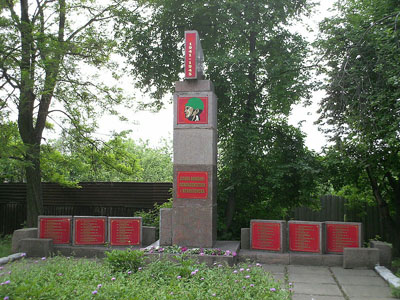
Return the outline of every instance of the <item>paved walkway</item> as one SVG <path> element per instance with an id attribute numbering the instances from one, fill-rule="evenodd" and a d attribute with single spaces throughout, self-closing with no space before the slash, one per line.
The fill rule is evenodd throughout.
<path id="1" fill-rule="evenodd" d="M 271 265 L 263 264 L 264 269 L 269 272 L 278 280 L 280 280 L 286 284 L 292 283 L 294 291 L 292 300 L 372 300 L 385 300 L 394 299 L 391 294 L 391 290 L 387 283 L 373 270 L 344 269 L 340 267 L 316 267 L 312 266 L 282 265 Z"/>

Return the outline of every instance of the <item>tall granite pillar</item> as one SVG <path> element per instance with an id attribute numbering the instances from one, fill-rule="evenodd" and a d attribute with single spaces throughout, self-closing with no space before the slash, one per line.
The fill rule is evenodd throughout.
<path id="1" fill-rule="evenodd" d="M 174 97 L 174 120 L 173 143 L 174 182 L 172 218 L 172 244 L 190 247 L 212 247 L 216 239 L 217 217 L 216 201 L 217 163 L 217 100 L 212 83 L 207 80 L 202 80 L 202 51 L 197 32 L 190 31 L 185 33 L 186 54 L 185 65 L 185 80 L 176 83 Z"/>

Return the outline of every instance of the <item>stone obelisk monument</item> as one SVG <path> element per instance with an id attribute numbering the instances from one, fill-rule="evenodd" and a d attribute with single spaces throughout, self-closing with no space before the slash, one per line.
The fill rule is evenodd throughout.
<path id="1" fill-rule="evenodd" d="M 213 247 L 216 239 L 217 217 L 216 200 L 217 176 L 217 101 L 212 82 L 207 80 L 203 80 L 203 53 L 197 31 L 185 31 L 185 80 L 176 82 L 174 97 L 173 152 L 174 173 L 173 192 L 173 209 L 161 209 L 160 236 L 160 245 L 175 245 L 191 247 L 201 247 L 208 248 Z"/>

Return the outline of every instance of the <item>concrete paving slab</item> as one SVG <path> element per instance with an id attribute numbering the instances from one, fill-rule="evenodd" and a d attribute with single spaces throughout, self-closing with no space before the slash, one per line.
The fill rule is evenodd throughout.
<path id="1" fill-rule="evenodd" d="M 398 298 L 380 298 L 382 297 L 376 298 L 372 298 L 360 297 L 362 298 L 358 297 L 351 297 L 348 299 L 353 300 L 398 300 Z"/>
<path id="2" fill-rule="evenodd" d="M 337 275 L 336 278 L 341 285 L 356 285 L 375 286 L 379 286 L 388 287 L 388 285 L 383 279 L 379 277 L 369 276 L 364 276 L 344 275 Z"/>
<path id="3" fill-rule="evenodd" d="M 313 295 L 335 296 L 337 296 L 342 297 L 342 293 L 339 288 L 336 284 L 329 284 L 307 283 L 295 283 L 294 286 L 294 293 Z"/>
<path id="4" fill-rule="evenodd" d="M 344 269 L 340 267 L 331 267 L 331 269 L 335 276 L 345 275 L 352 276 L 367 276 L 378 277 L 378 275 L 375 271 L 371 270 L 363 269 Z"/>
<path id="5" fill-rule="evenodd" d="M 328 275 L 326 276 L 332 275 L 327 267 L 308 266 L 288 265 L 288 266 L 288 273 L 291 274 L 304 274 L 323 275 Z"/>
<path id="6" fill-rule="evenodd" d="M 273 277 L 276 281 L 280 281 L 281 283 L 285 283 L 285 275 L 283 274 L 273 274 L 275 273 L 272 274 Z"/>
<path id="7" fill-rule="evenodd" d="M 268 272 L 276 274 L 284 274 L 285 272 L 285 266 L 283 265 L 262 265 L 263 269 Z"/>
<path id="8" fill-rule="evenodd" d="M 289 274 L 289 282 L 300 283 L 322 283 L 337 284 L 331 275 L 324 275 L 304 274 Z"/>
<path id="9" fill-rule="evenodd" d="M 295 294 L 292 296 L 292 300 L 342 300 L 346 299 L 344 297 L 336 296 L 329 296 L 313 295 L 299 294 Z"/>
<path id="10" fill-rule="evenodd" d="M 355 285 L 342 285 L 342 288 L 346 295 L 347 295 L 351 298 L 349 299 L 355 298 L 368 299 L 372 298 L 379 299 L 391 298 L 392 297 L 390 288 L 388 287 L 375 286 Z"/>

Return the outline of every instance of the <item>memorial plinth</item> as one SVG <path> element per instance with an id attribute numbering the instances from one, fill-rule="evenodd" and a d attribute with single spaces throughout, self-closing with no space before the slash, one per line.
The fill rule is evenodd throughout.
<path id="1" fill-rule="evenodd" d="M 289 250 L 293 252 L 297 252 L 316 253 L 322 254 L 324 252 L 323 241 L 323 235 L 322 237 L 323 229 L 323 222 L 291 221 L 288 222 L 289 230 Z"/>
<path id="2" fill-rule="evenodd" d="M 134 218 L 124 217 L 108 217 L 108 232 L 109 242 L 111 246 L 138 246 L 142 244 L 142 219 L 139 217 Z"/>
<path id="3" fill-rule="evenodd" d="M 359 248 L 362 246 L 361 233 L 361 223 L 341 222 L 325 222 L 326 249 L 327 253 L 336 253 L 334 254 L 343 253 L 343 248 Z"/>
<path id="4" fill-rule="evenodd" d="M 102 245 L 106 243 L 106 237 L 107 217 L 99 217 L 81 216 L 79 217 L 74 217 L 73 222 L 74 223 L 73 230 L 73 245 Z"/>
<path id="5" fill-rule="evenodd" d="M 286 252 L 286 221 L 266 220 L 251 220 L 250 225 L 250 243 L 251 249 L 256 250 L 261 250 L 277 252 Z"/>
<path id="6" fill-rule="evenodd" d="M 213 247 L 216 239 L 217 215 L 216 207 L 217 157 L 217 98 L 214 92 L 213 84 L 209 81 L 203 79 L 203 55 L 199 37 L 197 31 L 186 31 L 185 36 L 185 81 L 176 82 L 174 97 L 173 140 L 174 184 L 173 199 L 173 209 L 169 212 L 165 212 L 160 222 L 160 241 L 161 245 L 174 244 L 181 246 L 207 248 Z"/>
<path id="7" fill-rule="evenodd" d="M 38 237 L 42 239 L 52 239 L 54 245 L 67 245 L 71 244 L 71 234 L 72 216 L 38 216 Z"/>

